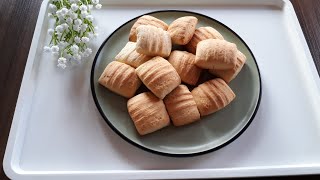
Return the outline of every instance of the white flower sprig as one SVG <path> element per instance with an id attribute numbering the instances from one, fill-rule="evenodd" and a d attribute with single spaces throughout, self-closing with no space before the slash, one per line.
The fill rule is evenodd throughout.
<path id="1" fill-rule="evenodd" d="M 96 32 L 97 30 L 93 23 L 94 18 L 91 14 L 91 9 L 92 11 L 94 5 L 96 9 L 100 9 L 102 6 L 99 2 L 99 0 L 52 0 L 49 6 L 49 10 L 48 17 L 55 19 L 54 29 L 48 29 L 48 33 L 51 37 L 51 42 L 50 40 L 49 46 L 45 46 L 44 49 L 47 52 L 51 52 L 54 56 L 58 57 L 57 62 L 57 66 L 64 69 L 71 64 L 78 64 L 82 61 L 92 53 L 92 49 L 88 47 L 90 40 L 98 35 Z"/>

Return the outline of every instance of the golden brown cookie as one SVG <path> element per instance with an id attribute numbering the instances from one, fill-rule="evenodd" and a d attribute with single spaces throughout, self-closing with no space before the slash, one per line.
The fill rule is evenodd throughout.
<path id="1" fill-rule="evenodd" d="M 115 58 L 116 61 L 122 62 L 131 66 L 135 68 L 136 68 L 145 62 L 151 59 L 152 57 L 136 52 L 136 43 L 134 42 L 128 42 L 123 49 L 119 52 Z"/>
<path id="2" fill-rule="evenodd" d="M 189 42 L 186 46 L 187 50 L 192 53 L 195 54 L 196 52 L 196 48 L 198 43 L 203 40 L 210 39 L 219 39 L 223 40 L 224 39 L 222 35 L 215 29 L 211 27 L 200 27 L 196 29 L 193 36 Z"/>
<path id="3" fill-rule="evenodd" d="M 137 33 L 137 37 L 136 50 L 139 53 L 144 54 L 150 56 L 155 56 L 168 57 L 170 54 L 172 46 L 170 36 L 168 32 L 164 30 L 163 29 L 148 25 L 141 25 L 136 29 Z"/>
<path id="4" fill-rule="evenodd" d="M 197 82 L 201 73 L 202 69 L 198 67 L 194 64 L 195 60 L 195 55 L 194 55 L 191 53 L 185 51 L 181 51 L 175 50 L 176 51 L 172 51 L 168 59 L 168 60 L 176 70 L 180 76 L 181 80 L 186 83 L 191 85 L 195 85 Z"/>
<path id="5" fill-rule="evenodd" d="M 199 67 L 205 69 L 229 69 L 235 67 L 236 65 L 237 48 L 235 44 L 233 43 L 228 42 L 224 40 L 214 39 L 208 39 L 200 42 L 197 46 L 197 48 L 195 60 L 195 64 Z"/>
<path id="6" fill-rule="evenodd" d="M 187 86 L 183 85 L 180 85 L 176 88 L 164 98 L 164 102 L 168 113 L 172 121 L 175 126 L 179 126 L 189 124 L 200 119 L 200 114 L 197 108 L 197 105 L 192 95 Z"/>
<path id="7" fill-rule="evenodd" d="M 227 82 L 228 83 L 236 77 L 241 70 L 246 61 L 246 56 L 242 53 L 239 51 L 238 50 L 237 55 L 236 66 L 232 68 L 224 70 L 214 69 L 210 69 L 209 72 L 214 75 L 221 78 Z"/>
<path id="8" fill-rule="evenodd" d="M 173 21 L 169 26 L 167 31 L 168 31 L 171 37 L 172 43 L 180 45 L 186 45 L 191 39 L 195 31 L 196 26 L 198 22 L 198 20 L 196 17 L 192 16 L 184 16 L 186 17 L 181 17 Z"/>
<path id="9" fill-rule="evenodd" d="M 191 92 L 197 105 L 199 111 L 202 117 L 203 116 L 208 115 L 217 111 L 223 108 L 229 104 L 235 97 L 234 93 L 231 89 L 225 82 L 225 81 L 219 78 L 218 78 L 211 80 L 199 85 L 198 87 L 194 88 Z"/>
<path id="10" fill-rule="evenodd" d="M 168 25 L 164 22 L 161 20 L 149 15 L 145 15 L 141 17 L 140 17 L 134 24 L 130 31 L 129 37 L 129 41 L 131 41 L 135 42 L 137 40 L 136 29 L 138 26 L 143 25 L 151 25 L 160 28 L 164 30 L 166 30 L 168 29 Z"/>
<path id="11" fill-rule="evenodd" d="M 181 83 L 181 80 L 179 75 L 172 65 L 166 60 L 161 57 L 157 56 L 148 61 L 141 65 L 136 69 L 136 72 L 139 77 L 149 90 L 151 90 L 158 98 L 162 99 L 174 89 Z"/>
<path id="12" fill-rule="evenodd" d="M 99 83 L 107 88 L 112 91 L 118 94 L 128 98 L 132 97 L 141 84 L 141 82 L 136 73 L 134 68 L 126 64 L 116 61 L 112 61 L 112 62 L 108 64 L 106 68 L 105 68 L 98 81 Z"/>
<path id="13" fill-rule="evenodd" d="M 135 96 L 128 100 L 127 105 L 128 110 L 129 114 L 132 119 L 137 130 L 140 135 L 144 135 L 158 130 L 170 124 L 170 119 L 165 107 L 165 106 L 162 100 L 158 98 L 150 92 L 145 92 Z"/>

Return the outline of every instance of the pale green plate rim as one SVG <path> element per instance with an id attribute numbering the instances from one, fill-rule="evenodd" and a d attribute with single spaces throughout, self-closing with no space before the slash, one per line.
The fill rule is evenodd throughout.
<path id="1" fill-rule="evenodd" d="M 196 12 L 181 10 L 160 10 L 156 11 L 153 11 L 143 14 L 128 21 L 119 27 L 114 31 L 108 37 L 102 44 L 99 48 L 94 59 L 91 70 L 90 79 L 90 83 L 92 95 L 97 108 L 101 115 L 114 132 L 115 132 L 122 138 L 126 141 L 135 146 L 146 151 L 160 155 L 168 156 L 173 157 L 187 157 L 200 155 L 212 152 L 221 148 L 229 144 L 239 137 L 248 127 L 251 123 L 255 116 L 259 108 L 261 99 L 262 92 L 261 77 L 260 71 L 256 60 L 251 50 L 242 38 L 235 32 L 227 26 L 219 21 L 213 18 Z M 108 119 L 104 113 L 99 103 L 98 99 L 96 95 L 94 81 L 94 76 L 96 63 L 101 51 L 106 43 L 113 35 L 115 33 L 124 26 L 129 23 L 135 20 L 144 15 L 148 15 L 156 13 L 160 13 L 163 12 L 176 12 L 189 13 L 204 17 L 216 22 L 231 32 L 238 37 L 248 50 L 253 58 L 255 64 L 258 72 L 259 77 L 259 95 L 257 103 L 254 111 L 252 115 L 246 125 L 234 136 L 224 143 L 216 147 L 207 150 L 194 153 L 178 154 L 163 152 L 151 149 L 147 147 L 140 145 L 136 143 L 126 136 L 121 133 Z"/>

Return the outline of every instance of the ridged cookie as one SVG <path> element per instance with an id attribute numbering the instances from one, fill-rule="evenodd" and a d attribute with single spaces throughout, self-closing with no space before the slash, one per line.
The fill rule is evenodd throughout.
<path id="1" fill-rule="evenodd" d="M 236 66 L 232 68 L 224 70 L 214 69 L 210 69 L 209 72 L 214 75 L 221 78 L 228 83 L 236 77 L 241 70 L 246 61 L 246 56 L 242 53 L 239 51 L 238 50 L 237 55 Z"/>
<path id="2" fill-rule="evenodd" d="M 119 52 L 115 58 L 116 61 L 122 62 L 131 66 L 135 68 L 136 68 L 145 62 L 151 59 L 152 57 L 136 52 L 136 43 L 134 42 L 128 42 L 123 49 Z"/>
<path id="3" fill-rule="evenodd" d="M 161 57 L 157 56 L 148 61 L 141 65 L 136 69 L 136 72 L 139 77 L 149 90 L 151 90 L 158 98 L 162 99 L 174 89 L 181 83 L 181 80 L 179 75 L 172 65 L 166 60 Z"/>
<path id="4" fill-rule="evenodd" d="M 184 16 L 186 17 L 181 17 L 173 21 L 169 26 L 167 31 L 168 31 L 171 37 L 172 43 L 180 45 L 186 45 L 191 39 L 192 38 L 195 31 L 198 20 L 196 17 L 192 16 Z"/>
<path id="5" fill-rule="evenodd" d="M 170 54 L 172 46 L 171 41 L 171 39 L 169 33 L 163 29 L 148 25 L 141 25 L 136 29 L 137 31 L 137 36 L 136 51 L 139 53 L 144 54 L 150 56 L 155 56 L 168 57 Z"/>
<path id="6" fill-rule="evenodd" d="M 191 53 L 185 51 L 181 51 L 175 50 L 176 51 L 172 51 L 168 59 L 169 63 L 171 63 L 178 73 L 182 81 L 186 83 L 191 85 L 195 85 L 197 83 L 202 70 L 202 69 L 198 67 L 194 64 L 195 60 L 195 55 L 194 55 Z"/>
<path id="7" fill-rule="evenodd" d="M 204 69 L 229 69 L 235 67 L 236 65 L 237 48 L 235 44 L 233 43 L 228 42 L 224 40 L 214 39 L 208 39 L 200 42 L 197 46 L 195 61 L 195 64 L 199 67 L 203 68 Z"/>
<path id="8" fill-rule="evenodd" d="M 145 92 L 135 96 L 128 100 L 127 105 L 128 110 L 129 114 L 132 119 L 137 130 L 140 135 L 144 135 L 158 130 L 170 124 L 170 119 L 165 107 L 165 106 L 162 100 L 158 98 L 150 92 Z"/>
<path id="9" fill-rule="evenodd" d="M 164 30 L 166 30 L 168 29 L 168 25 L 164 22 L 161 20 L 149 15 L 145 15 L 141 17 L 140 17 L 134 24 L 130 31 L 129 37 L 129 41 L 131 41 L 135 42 L 137 40 L 136 29 L 138 26 L 143 25 L 151 25 L 160 28 Z"/>
<path id="10" fill-rule="evenodd" d="M 197 105 L 199 111 L 202 117 L 203 116 L 208 115 L 217 111 L 223 108 L 229 104 L 235 97 L 234 93 L 231 89 L 225 82 L 225 81 L 219 78 L 218 78 L 211 80 L 199 85 L 198 87 L 194 88 L 191 92 Z"/>
<path id="11" fill-rule="evenodd" d="M 113 61 L 107 65 L 100 77 L 98 81 L 99 83 L 107 88 L 112 91 L 122 96 L 129 98 L 133 96 L 141 84 L 141 82 L 136 73 L 134 68 L 126 64 L 120 62 L 114 61 Z"/>
<path id="12" fill-rule="evenodd" d="M 172 121 L 175 126 L 179 126 L 189 124 L 200 119 L 200 114 L 197 108 L 197 105 L 192 95 L 187 86 L 183 85 L 180 85 L 176 88 L 164 98 L 164 102 L 168 113 Z"/>
<path id="13" fill-rule="evenodd" d="M 198 43 L 203 40 L 210 39 L 219 39 L 223 40 L 224 39 L 222 35 L 215 29 L 211 27 L 200 27 L 196 29 L 192 38 L 186 46 L 187 50 L 192 53 L 195 54 L 196 52 L 196 48 Z"/>

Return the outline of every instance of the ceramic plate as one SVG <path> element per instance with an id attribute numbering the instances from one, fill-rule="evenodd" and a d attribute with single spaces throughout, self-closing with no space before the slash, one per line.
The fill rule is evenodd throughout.
<path id="1" fill-rule="evenodd" d="M 188 125 L 180 127 L 169 126 L 153 133 L 143 136 L 139 136 L 127 111 L 127 99 L 115 94 L 98 84 L 98 78 L 102 73 L 107 64 L 111 62 L 117 54 L 125 45 L 128 41 L 129 33 L 132 26 L 138 17 L 137 17 L 122 25 L 109 36 L 103 43 L 99 49 L 93 63 L 91 74 L 91 87 L 94 100 L 99 111 L 109 126 L 121 137 L 132 144 L 147 151 L 163 155 L 174 156 L 192 156 L 202 154 L 216 150 L 226 145 L 234 140 L 246 129 L 253 119 L 257 111 L 259 105 L 261 94 L 261 83 L 259 71 L 257 64 L 253 55 L 246 43 L 232 30 L 225 25 L 210 17 L 200 14 L 192 12 L 171 10 L 159 11 L 148 13 L 148 14 L 158 18 L 169 24 L 177 18 L 184 16 L 194 16 L 198 18 L 198 27 L 203 26 L 210 26 L 218 30 L 224 37 L 228 41 L 235 43 L 240 51 L 246 55 L 247 61 L 240 73 L 229 85 L 238 97 L 225 108 L 211 115 L 204 117 L 198 122 Z"/>

